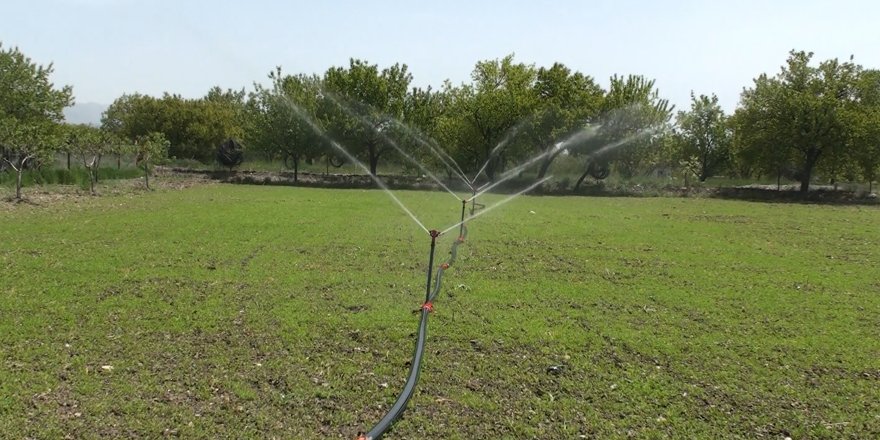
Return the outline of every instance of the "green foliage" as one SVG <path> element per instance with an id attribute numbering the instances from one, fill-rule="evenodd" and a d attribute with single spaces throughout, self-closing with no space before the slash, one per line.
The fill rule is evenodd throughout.
<path id="1" fill-rule="evenodd" d="M 78 157 L 89 175 L 90 191 L 95 195 L 95 185 L 97 181 L 101 160 L 105 155 L 126 153 L 130 149 L 130 145 L 114 134 L 106 129 L 84 125 L 65 125 L 64 130 L 66 134 L 66 139 L 64 145 L 64 150 Z"/>
<path id="2" fill-rule="evenodd" d="M 679 157 L 691 163 L 693 157 L 698 165 L 696 176 L 702 182 L 714 175 L 728 163 L 732 138 L 732 132 L 728 119 L 718 102 L 718 98 L 714 94 L 710 97 L 703 95 L 697 96 L 691 94 L 691 109 L 687 112 L 679 112 L 677 116 L 677 139 L 680 144 Z"/>
<path id="3" fill-rule="evenodd" d="M 859 104 L 849 115 L 851 148 L 853 162 L 858 168 L 863 179 L 872 184 L 877 180 L 880 173 L 880 70 L 864 70 L 860 78 L 857 87 L 857 100 Z"/>
<path id="4" fill-rule="evenodd" d="M 134 150 L 136 154 L 136 165 L 144 171 L 145 185 L 149 190 L 149 176 L 154 165 L 162 163 L 168 159 L 168 152 L 170 147 L 170 143 L 161 132 L 151 132 L 145 135 L 137 137 L 134 144 Z"/>
<path id="5" fill-rule="evenodd" d="M 323 152 L 324 141 L 319 133 L 304 120 L 299 111 L 313 119 L 317 111 L 319 96 L 321 92 L 321 80 L 317 76 L 295 75 L 297 76 L 283 75 L 280 67 L 268 75 L 273 84 L 271 90 L 256 84 L 255 91 L 250 94 L 247 104 L 250 124 L 247 131 L 246 145 L 253 150 L 262 152 L 266 157 L 282 157 L 285 161 L 291 158 L 294 171 L 298 173 L 299 163 L 302 158 L 313 158 Z"/>
<path id="6" fill-rule="evenodd" d="M 781 174 L 786 167 L 794 166 L 795 176 L 801 183 L 801 192 L 807 192 L 816 167 L 823 162 L 832 165 L 843 163 L 851 144 L 846 141 L 850 138 L 847 116 L 856 105 L 856 85 L 862 67 L 850 61 L 840 63 L 836 58 L 824 61 L 817 66 L 811 66 L 812 53 L 792 51 L 785 65 L 775 77 L 762 75 L 755 79 L 754 87 L 743 92 L 736 118 L 738 153 L 744 161 L 753 163 L 761 172 Z"/>
<path id="7" fill-rule="evenodd" d="M 550 69 L 542 67 L 538 69 L 534 87 L 538 102 L 532 122 L 527 132 L 528 139 L 534 146 L 534 151 L 547 151 L 553 148 L 559 143 L 573 136 L 586 127 L 589 121 L 593 121 L 597 118 L 604 99 L 604 91 L 596 84 L 592 78 L 579 72 L 573 72 L 562 63 L 555 63 Z M 542 162 L 536 179 L 543 178 L 555 158 L 565 150 L 559 148 L 555 154 L 548 155 Z M 567 148 L 578 149 L 578 144 L 574 142 L 567 144 Z"/>
<path id="8" fill-rule="evenodd" d="M 629 75 L 625 77 L 614 75 L 610 81 L 610 86 L 603 102 L 601 112 L 599 134 L 596 138 L 600 150 L 589 152 L 600 161 L 613 161 L 618 171 L 629 178 L 653 165 L 649 160 L 654 157 L 653 152 L 660 138 L 657 134 L 666 131 L 674 109 L 667 100 L 660 97 L 659 92 L 655 87 L 655 80 L 639 75 Z M 609 145 L 616 146 L 603 151 Z"/>
<path id="9" fill-rule="evenodd" d="M 63 119 L 62 110 L 73 103 L 72 89 L 69 85 L 57 90 L 49 78 L 53 71 L 52 63 L 45 67 L 35 63 L 16 48 L 6 49 L 0 43 L 0 165 L 0 171 L 8 165 L 18 174 L 16 190 L 16 197 L 21 199 L 21 173 L 34 163 L 49 160 L 59 144 L 60 136 L 59 124 Z"/>
<path id="10" fill-rule="evenodd" d="M 102 120 L 102 127 L 126 139 L 135 139 L 153 132 L 162 132 L 170 144 L 169 153 L 172 157 L 196 159 L 209 162 L 214 156 L 217 147 L 226 139 L 234 139 L 243 137 L 246 113 L 244 103 L 244 91 L 222 90 L 214 86 L 205 97 L 200 99 L 186 99 L 178 95 L 165 94 L 161 99 L 138 94 L 124 95 L 116 100 L 107 109 Z"/>
<path id="11" fill-rule="evenodd" d="M 393 151 L 389 144 L 389 137 L 386 132 L 393 129 L 395 121 L 403 119 L 408 88 L 413 78 L 405 64 L 395 64 L 380 71 L 377 65 L 358 59 L 351 59 L 348 67 L 333 67 L 327 70 L 322 81 L 326 92 L 320 103 L 318 114 L 324 126 L 333 138 L 349 149 L 356 157 L 368 161 L 371 174 L 376 174 L 379 161 L 388 151 Z"/>
<path id="12" fill-rule="evenodd" d="M 537 94 L 534 88 L 537 72 L 534 65 L 514 62 L 514 55 L 510 54 L 501 59 L 478 61 L 471 75 L 473 83 L 454 88 L 448 82 L 443 90 L 450 102 L 448 107 L 449 117 L 459 120 L 447 122 L 445 127 L 460 130 L 459 134 L 450 136 L 455 143 L 451 148 L 462 166 L 475 170 L 484 162 L 489 161 L 485 170 L 487 178 L 494 179 L 496 171 L 503 168 L 506 162 L 520 160 L 529 150 L 529 144 L 516 137 L 518 126 L 531 116 L 538 104 Z M 491 152 L 501 143 L 508 144 L 493 157 Z"/>

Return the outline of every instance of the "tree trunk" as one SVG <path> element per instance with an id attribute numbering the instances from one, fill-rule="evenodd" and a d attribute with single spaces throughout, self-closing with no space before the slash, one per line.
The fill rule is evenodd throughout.
<path id="1" fill-rule="evenodd" d="M 709 176 L 709 172 L 707 167 L 704 165 L 702 165 L 700 174 L 698 178 L 700 182 L 705 182 Z"/>
<path id="2" fill-rule="evenodd" d="M 586 170 L 580 177 L 577 181 L 573 189 L 575 191 L 579 190 L 580 186 L 583 182 L 589 173 L 589 170 Z"/>
<path id="3" fill-rule="evenodd" d="M 298 172 L 299 156 L 297 155 L 293 155 L 293 159 L 294 179 L 294 183 L 298 182 Z"/>
<path id="4" fill-rule="evenodd" d="M 150 190 L 149 181 L 149 168 L 145 165 L 143 169 L 144 169 L 145 173 L 144 176 L 146 189 Z"/>
<path id="5" fill-rule="evenodd" d="M 542 163 L 537 176 L 537 180 L 544 178 L 552 163 L 559 154 L 561 154 L 564 149 L 559 149 L 544 159 Z"/>
<path id="6" fill-rule="evenodd" d="M 812 173 L 815 165 L 818 161 L 821 151 L 814 148 L 806 151 L 803 169 L 800 177 L 801 177 L 800 193 L 805 196 L 808 192 Z"/>
<path id="7" fill-rule="evenodd" d="M 22 175 L 24 167 L 22 163 L 17 169 L 16 186 L 16 199 L 21 201 L 22 197 L 21 191 L 22 183 Z"/>
<path id="8" fill-rule="evenodd" d="M 809 190 L 810 178 L 810 176 L 811 170 L 804 170 L 804 175 L 800 183 L 800 193 L 803 195 L 807 194 Z"/>
<path id="9" fill-rule="evenodd" d="M 120 170 L 121 168 L 121 155 L 119 154 L 117 154 L 117 169 Z"/>
<path id="10" fill-rule="evenodd" d="M 71 154 L 68 150 L 68 152 L 66 152 L 67 158 L 67 170 L 69 171 L 71 168 Z"/>
<path id="11" fill-rule="evenodd" d="M 494 182 L 495 180 L 496 169 L 497 163 L 495 158 L 490 157 L 488 161 L 487 165 L 485 169 L 485 174 L 489 182 Z"/>
<path id="12" fill-rule="evenodd" d="M 372 176 L 377 176 L 377 169 L 379 157 L 379 154 L 376 147 L 375 141 L 371 141 L 368 145 L 369 155 L 369 162 L 370 172 Z"/>
<path id="13" fill-rule="evenodd" d="M 781 171 L 780 169 L 777 173 L 777 191 L 781 191 Z"/>
<path id="14" fill-rule="evenodd" d="M 94 168 L 89 168 L 88 171 L 89 175 L 90 187 L 90 193 L 92 196 L 96 196 L 95 185 L 97 181 L 97 172 Z"/>

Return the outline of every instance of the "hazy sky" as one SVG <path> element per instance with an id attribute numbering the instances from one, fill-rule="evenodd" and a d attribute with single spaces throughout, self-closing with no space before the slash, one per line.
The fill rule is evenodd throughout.
<path id="1" fill-rule="evenodd" d="M 762 72 L 776 73 L 791 49 L 815 51 L 818 59 L 855 57 L 856 63 L 880 69 L 880 2 L 866 0 L 736 1 L 477 1 L 254 1 L 240 2 L 179 0 L 2 0 L 3 21 L 0 37 L 4 47 L 17 46 L 38 63 L 55 62 L 55 84 L 72 84 L 77 101 L 108 104 L 123 93 L 137 92 L 158 95 L 166 91 L 196 98 L 213 86 L 250 89 L 254 81 L 264 82 L 267 73 L 278 64 L 288 73 L 322 73 L 332 65 L 347 65 L 349 57 L 358 57 L 383 66 L 399 62 L 408 64 L 416 85 L 438 87 L 446 78 L 456 83 L 467 81 L 476 61 L 516 53 L 516 60 L 547 67 L 556 60 L 593 77 L 605 88 L 611 74 L 643 74 L 656 80 L 661 93 L 680 109 L 688 106 L 691 90 L 698 94 L 716 93 L 727 111 L 736 107 L 741 90 Z"/>

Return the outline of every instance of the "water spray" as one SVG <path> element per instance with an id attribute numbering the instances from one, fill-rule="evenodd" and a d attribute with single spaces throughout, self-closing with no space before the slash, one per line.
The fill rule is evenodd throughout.
<path id="1" fill-rule="evenodd" d="M 347 160 L 353 163 L 362 169 L 373 181 L 378 186 L 425 232 L 430 232 L 418 218 L 395 196 L 384 182 L 376 176 L 372 174 L 371 170 L 340 144 L 328 136 L 318 124 L 296 104 L 287 98 L 284 102 L 317 134 L 329 142 L 331 146 L 345 156 Z"/>
<path id="2" fill-rule="evenodd" d="M 483 209 L 479 212 L 465 219 L 461 223 L 457 223 L 441 231 L 441 235 L 457 227 L 491 211 L 509 202 L 517 197 L 530 191 L 551 179 L 554 176 L 548 176 L 530 185 L 524 189 L 507 197 L 504 199 L 490 206 L 486 207 L 484 205 L 480 205 Z"/>
<path id="3" fill-rule="evenodd" d="M 344 111 L 349 115 L 357 119 L 362 125 L 376 133 L 379 136 L 389 145 L 397 151 L 397 152 L 411 163 L 417 166 L 425 175 L 436 183 L 444 190 L 457 199 L 461 199 L 438 178 L 424 166 L 401 148 L 394 140 L 384 133 L 382 129 L 373 124 L 374 123 L 364 116 L 356 113 L 346 106 L 338 99 L 334 97 L 332 93 L 326 92 L 325 96 L 338 107 Z"/>

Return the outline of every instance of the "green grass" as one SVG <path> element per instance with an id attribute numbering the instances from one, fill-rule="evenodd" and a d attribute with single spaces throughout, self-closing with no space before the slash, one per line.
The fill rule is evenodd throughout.
<path id="1" fill-rule="evenodd" d="M 425 367 L 411 406 L 387 438 L 784 438 L 877 438 L 880 434 L 880 212 L 877 208 L 763 204 L 699 199 L 638 198 L 523 197 L 474 221 L 456 264 L 448 271 L 430 325 Z M 403 385 L 417 323 L 416 310 L 422 298 L 429 239 L 379 191 L 211 185 L 179 190 L 90 198 L 44 205 L 0 204 L 0 432 L 4 438 L 336 438 L 350 438 L 380 419 Z M 455 223 L 460 205 L 446 194 L 400 191 L 398 196 L 432 228 Z M 439 241 L 439 258 L 447 254 L 453 236 Z M 561 375 L 546 374 L 550 365 L 564 365 Z"/>

